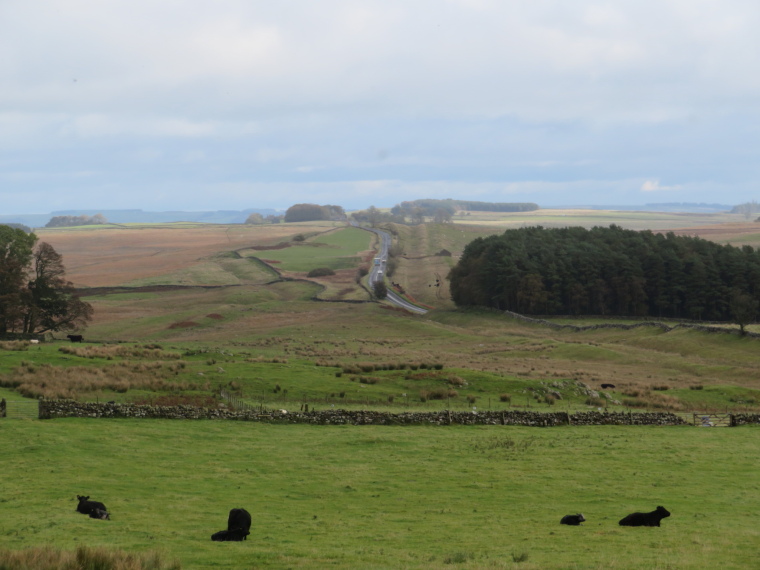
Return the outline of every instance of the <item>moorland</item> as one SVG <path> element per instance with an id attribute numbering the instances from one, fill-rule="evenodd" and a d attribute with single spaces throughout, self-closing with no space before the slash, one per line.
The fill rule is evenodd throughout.
<path id="1" fill-rule="evenodd" d="M 0 548 L 106 546 L 141 552 L 158 549 L 187 568 L 307 567 L 366 568 L 701 568 L 712 565 L 744 569 L 757 555 L 757 484 L 749 459 L 758 453 L 756 427 L 720 429 L 607 427 L 569 428 L 340 428 L 236 423 L 66 419 L 44 421 L 7 419 L 0 423 L 10 491 L 0 505 Z M 523 323 L 495 311 L 458 309 L 450 300 L 445 277 L 469 240 L 526 225 L 607 225 L 699 236 L 724 244 L 755 245 L 760 237 L 760 225 L 726 213 L 713 215 L 541 210 L 517 214 L 473 213 L 447 224 L 389 225 L 397 252 L 392 281 L 429 312 L 418 316 L 374 300 L 356 269 L 371 262 L 377 244 L 373 233 L 335 222 L 266 225 L 134 224 L 45 229 L 36 233 L 63 255 L 68 277 L 96 311 L 81 346 L 66 342 L 63 333 L 43 344 L 4 343 L 0 365 L 0 398 L 63 397 L 99 401 L 220 405 L 216 394 L 223 387 L 253 405 L 288 409 L 301 406 L 387 409 L 613 409 L 668 410 L 679 413 L 760 410 L 756 338 L 739 335 L 737 325 L 721 323 L 726 333 L 705 333 L 686 328 L 601 329 L 576 332 Z M 238 505 L 255 512 L 251 540 L 238 544 L 212 544 L 207 536 L 223 527 L 227 510 Z M 663 503 L 673 514 L 659 529 L 620 529 L 616 521 L 630 511 L 653 509 Z M 102 524 L 72 512 L 77 493 L 107 502 L 114 520 Z M 580 528 L 559 527 L 562 515 L 583 511 L 588 521 Z M 596 324 L 599 318 L 555 318 L 556 322 Z M 309 278 L 309 271 L 324 266 L 335 274 Z"/>

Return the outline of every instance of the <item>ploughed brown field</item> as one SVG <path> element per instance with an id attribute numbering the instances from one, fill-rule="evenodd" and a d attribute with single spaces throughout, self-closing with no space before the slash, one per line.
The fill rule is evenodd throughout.
<path id="1" fill-rule="evenodd" d="M 183 270 L 195 265 L 216 254 L 256 246 L 274 246 L 298 233 L 320 232 L 330 228 L 323 225 L 294 225 L 288 224 L 259 226 L 245 225 L 209 225 L 193 227 L 149 226 L 121 227 L 93 230 L 83 228 L 78 230 L 58 229 L 37 231 L 40 240 L 50 243 L 63 257 L 69 279 L 78 287 L 98 287 L 117 286 L 137 280 Z M 263 250 L 260 257 L 266 257 Z"/>

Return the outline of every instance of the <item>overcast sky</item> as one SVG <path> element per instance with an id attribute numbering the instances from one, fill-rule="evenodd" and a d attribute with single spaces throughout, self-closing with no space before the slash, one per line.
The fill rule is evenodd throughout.
<path id="1" fill-rule="evenodd" d="M 298 202 L 342 205 L 348 209 L 391 206 L 403 200 L 431 197 L 507 202 L 537 202 L 540 206 L 598 204 L 623 205 L 668 202 L 717 202 L 730 205 L 760 198 L 760 4 L 755 0 L 266 0 L 0 0 L 0 214 L 48 212 L 59 209 L 203 210 L 287 207 Z"/>

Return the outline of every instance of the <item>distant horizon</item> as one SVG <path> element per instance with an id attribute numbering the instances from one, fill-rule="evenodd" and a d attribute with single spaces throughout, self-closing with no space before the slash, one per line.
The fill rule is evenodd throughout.
<path id="1" fill-rule="evenodd" d="M 236 207 L 208 209 L 191 209 L 173 208 L 152 210 L 141 207 L 119 208 L 94 208 L 89 206 L 85 208 L 65 208 L 46 211 L 23 211 L 7 213 L 0 211 L 0 219 L 16 216 L 37 215 L 93 215 L 98 213 L 115 212 L 131 212 L 163 214 L 168 213 L 197 213 L 220 212 L 246 212 L 250 213 L 273 212 L 285 213 L 293 204 L 280 208 Z M 580 203 L 547 205 L 537 204 L 540 209 L 587 209 L 614 210 L 619 209 L 668 207 L 669 208 L 686 207 L 693 208 L 700 207 L 708 209 L 732 209 L 741 204 L 731 204 L 683 201 L 685 202 L 653 202 L 633 204 L 584 204 Z M 339 203 L 333 204 L 343 207 L 346 212 L 363 210 L 372 206 L 382 209 L 389 209 L 402 202 L 396 202 L 391 205 L 368 204 L 360 207 L 347 207 Z M 310 203 L 324 205 L 324 203 L 306 201 L 296 203 Z M 453 200 L 466 201 L 466 198 L 452 198 Z M 404 201 L 411 201 L 424 198 L 410 198 Z M 507 203 L 519 203 L 515 201 L 503 201 Z M 486 200 L 480 200 L 485 203 L 494 203 Z"/>

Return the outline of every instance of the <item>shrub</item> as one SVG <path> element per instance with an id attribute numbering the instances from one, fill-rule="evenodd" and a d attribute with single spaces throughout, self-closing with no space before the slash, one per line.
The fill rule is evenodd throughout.
<path id="1" fill-rule="evenodd" d="M 15 351 L 23 351 L 27 350 L 30 345 L 29 341 L 4 341 L 0 343 L 0 349 L 4 350 Z"/>
<path id="2" fill-rule="evenodd" d="M 10 570 L 23 570 L 31 568 L 38 570 L 76 570 L 80 569 L 105 570 L 181 570 L 181 565 L 177 560 L 165 561 L 158 552 L 134 553 L 104 548 L 93 548 L 85 546 L 79 546 L 76 551 L 65 551 L 48 546 L 18 550 L 0 550 L 0 568 Z"/>
<path id="3" fill-rule="evenodd" d="M 336 274 L 331 268 L 325 267 L 315 268 L 308 272 L 307 277 L 314 278 L 312 277 L 316 277 L 331 276 Z"/>
<path id="4" fill-rule="evenodd" d="M 462 564 L 474 559 L 475 557 L 473 553 L 461 552 L 457 552 L 444 557 L 443 562 L 445 564 Z"/>

